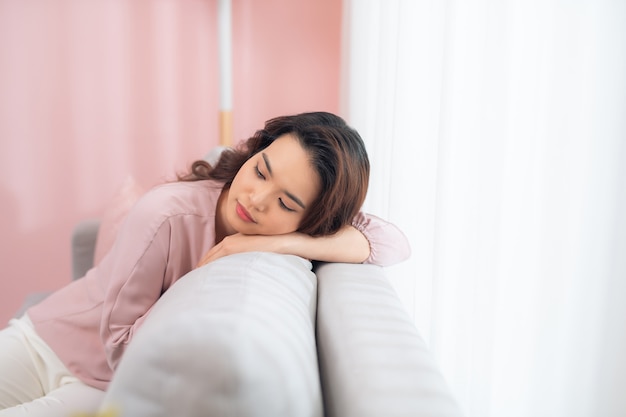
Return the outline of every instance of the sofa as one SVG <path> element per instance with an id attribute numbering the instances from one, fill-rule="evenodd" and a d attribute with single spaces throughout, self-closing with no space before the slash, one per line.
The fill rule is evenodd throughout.
<path id="1" fill-rule="evenodd" d="M 170 288 L 159 301 L 127 349 L 102 404 L 101 415 L 125 417 L 290 416 L 366 417 L 423 416 L 458 417 L 462 414 L 431 353 L 405 310 L 381 267 L 371 265 L 313 263 L 299 257 L 259 252 L 252 252 L 228 256 L 190 272 Z M 73 276 L 78 279 L 92 266 L 99 227 L 98 219 L 80 222 L 74 231 L 72 241 Z"/>
<path id="2" fill-rule="evenodd" d="M 129 346 L 106 393 L 101 410 L 101 416 L 132 417 L 202 417 L 217 416 L 318 417 L 458 417 L 462 414 L 431 353 L 404 308 L 381 267 L 359 264 L 312 263 L 299 257 L 258 252 L 228 256 L 190 272 L 171 287 L 159 301 Z M 72 265 L 74 279 L 80 279 L 93 263 L 100 220 L 86 220 L 76 226 L 72 240 Z M 23 309 L 46 295 L 36 294 L 25 302 Z"/>
<path id="3" fill-rule="evenodd" d="M 361 264 L 316 263 L 294 256 L 260 252 L 251 252 L 224 257 L 188 273 L 163 294 L 127 348 L 104 398 L 99 415 L 115 417 L 208 417 L 213 416 L 322 417 L 460 417 L 462 413 L 428 348 L 404 308 L 381 267 Z M 71 242 L 73 279 L 79 279 L 108 251 L 121 219 L 143 191 L 131 181 L 124 184 L 101 218 L 82 221 L 74 229 Z M 47 295 L 38 292 L 27 299 L 21 311 Z M 207 155 L 208 160 L 216 158 L 221 149 Z"/>

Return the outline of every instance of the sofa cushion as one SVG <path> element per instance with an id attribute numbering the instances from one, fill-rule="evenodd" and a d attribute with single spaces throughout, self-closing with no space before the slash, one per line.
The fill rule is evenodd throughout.
<path id="1" fill-rule="evenodd" d="M 317 268 L 318 288 L 317 342 L 326 417 L 333 417 L 461 417 L 462 413 L 432 354 L 413 323 L 386 277 L 382 268 L 374 265 L 337 264 L 320 264 Z"/>
<path id="2" fill-rule="evenodd" d="M 103 412 L 114 408 L 122 416 L 134 417 L 209 416 L 321 416 L 323 412 L 314 334 L 314 324 L 316 309 L 316 278 L 308 261 L 294 256 L 254 252 L 227 256 L 193 271 L 176 282 L 159 300 L 129 346 L 110 385 L 102 407 Z"/>

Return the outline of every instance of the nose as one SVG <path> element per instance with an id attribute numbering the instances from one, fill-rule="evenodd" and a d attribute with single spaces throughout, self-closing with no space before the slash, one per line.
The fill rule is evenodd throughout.
<path id="1" fill-rule="evenodd" d="M 251 190 L 249 196 L 250 202 L 253 208 L 258 211 L 261 212 L 265 211 L 267 207 L 270 193 L 269 187 L 259 186 Z"/>

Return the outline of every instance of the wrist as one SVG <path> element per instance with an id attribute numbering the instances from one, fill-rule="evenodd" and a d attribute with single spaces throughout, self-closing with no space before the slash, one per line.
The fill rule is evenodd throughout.
<path id="1" fill-rule="evenodd" d="M 306 258 L 310 258 L 309 247 L 309 241 L 314 238 L 310 236 L 299 232 L 295 232 L 285 235 L 283 235 L 284 239 L 281 239 L 281 245 L 280 249 L 281 253 L 294 255 Z"/>

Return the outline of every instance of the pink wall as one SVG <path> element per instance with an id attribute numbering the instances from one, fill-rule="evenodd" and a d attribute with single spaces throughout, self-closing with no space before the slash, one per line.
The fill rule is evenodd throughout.
<path id="1" fill-rule="evenodd" d="M 70 280 L 69 240 L 72 227 L 78 220 L 97 215 L 127 175 L 132 175 L 146 187 L 170 177 L 217 142 L 218 99 L 216 1 L 182 0 L 135 2 L 131 1 L 33 0 L 0 0 L 0 234 L 0 260 L 3 270 L 0 286 L 0 324 L 9 319 L 29 292 L 56 289 Z M 237 0 L 233 1 L 234 131 L 235 140 L 246 138 L 268 118 L 281 114 L 317 109 L 339 111 L 339 79 L 341 0 L 294 1 L 290 0 Z"/>

